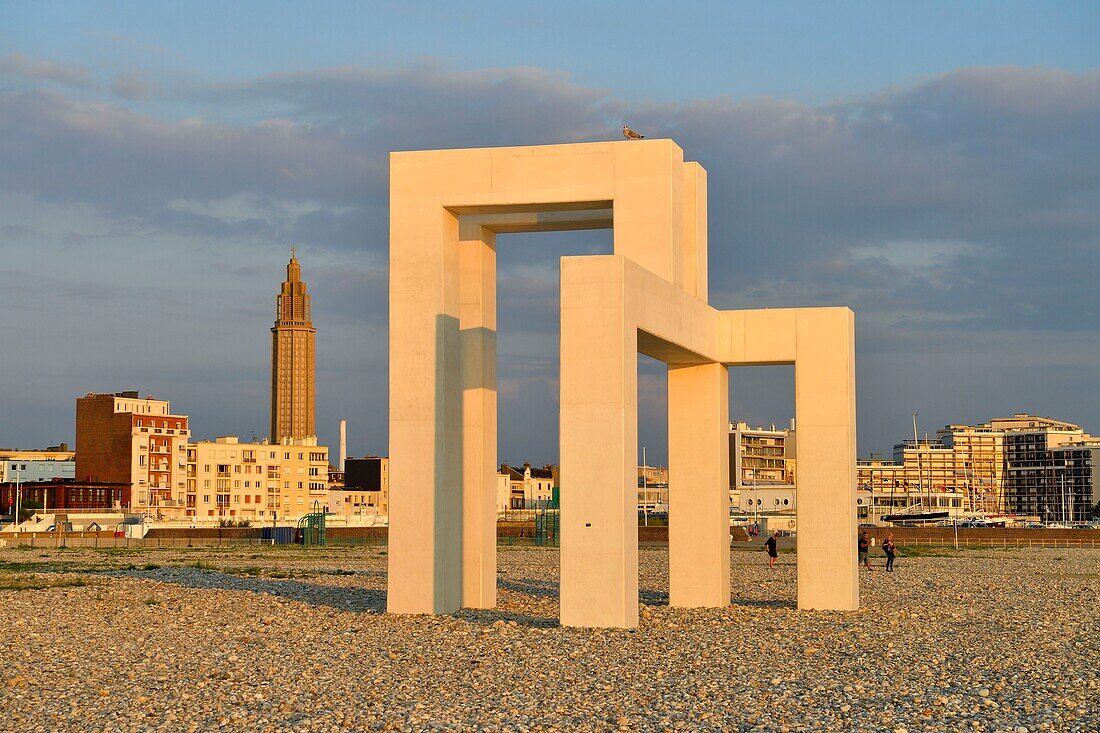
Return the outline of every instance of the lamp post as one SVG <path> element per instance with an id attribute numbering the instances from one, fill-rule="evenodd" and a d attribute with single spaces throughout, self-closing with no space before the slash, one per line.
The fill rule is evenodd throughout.
<path id="1" fill-rule="evenodd" d="M 19 524 L 20 505 L 21 493 L 21 471 L 17 468 L 12 468 L 16 476 L 15 489 L 15 514 L 13 518 L 14 527 L 18 528 Z"/>
<path id="2" fill-rule="evenodd" d="M 756 471 L 755 467 L 752 468 L 750 468 L 750 478 L 752 490 L 750 494 L 754 510 L 754 524 L 759 531 L 759 501 L 757 498 Z"/>

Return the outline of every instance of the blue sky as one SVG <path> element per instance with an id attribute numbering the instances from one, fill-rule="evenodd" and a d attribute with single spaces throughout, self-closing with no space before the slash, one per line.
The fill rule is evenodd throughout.
<path id="1" fill-rule="evenodd" d="M 850 304 L 857 312 L 860 453 L 888 450 L 920 411 L 922 430 L 1029 409 L 1100 428 L 1100 347 L 1095 281 L 1100 268 L 1100 7 L 1093 3 L 682 3 L 674 9 L 660 3 L 37 3 L 0 6 L 0 275 L 5 348 L 0 351 L 0 446 L 31 446 L 72 438 L 74 399 L 85 392 L 141 387 L 191 415 L 198 435 L 265 432 L 268 329 L 287 251 L 298 244 L 320 331 L 319 433 L 331 444 L 339 418 L 349 417 L 353 453 L 386 451 L 386 152 L 392 150 L 614 139 L 623 120 L 653 136 L 671 136 L 710 171 L 712 303 L 721 308 Z M 557 258 L 566 253 L 607 251 L 606 235 L 514 236 L 500 252 L 501 312 L 501 460 L 556 460 Z M 733 413 L 755 422 L 786 423 L 792 409 L 790 369 L 736 370 L 730 385 Z M 664 375 L 643 360 L 640 434 L 651 459 L 664 456 Z"/>

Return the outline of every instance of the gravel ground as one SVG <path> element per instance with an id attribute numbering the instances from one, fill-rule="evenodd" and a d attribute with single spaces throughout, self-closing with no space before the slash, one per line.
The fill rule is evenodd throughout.
<path id="1" fill-rule="evenodd" d="M 0 731 L 516 730 L 949 731 L 1100 731 L 1100 550 L 989 550 L 901 558 L 896 573 L 862 573 L 863 610 L 855 613 L 799 612 L 795 609 L 795 557 L 784 553 L 777 569 L 768 570 L 763 552 L 733 552 L 735 587 L 729 608 L 691 612 L 667 607 L 667 553 L 657 548 L 641 550 L 642 620 L 637 632 L 563 629 L 557 625 L 557 551 L 539 548 L 500 548 L 500 609 L 441 617 L 385 616 L 385 549 L 205 548 L 136 551 L 0 549 Z"/>

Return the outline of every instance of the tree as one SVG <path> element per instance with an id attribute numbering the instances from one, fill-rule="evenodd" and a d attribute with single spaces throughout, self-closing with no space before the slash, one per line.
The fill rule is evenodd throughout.
<path id="1" fill-rule="evenodd" d="M 21 523 L 29 518 L 36 512 L 42 509 L 43 507 L 42 503 L 36 501 L 23 499 L 20 503 L 19 512 L 19 522 Z"/>

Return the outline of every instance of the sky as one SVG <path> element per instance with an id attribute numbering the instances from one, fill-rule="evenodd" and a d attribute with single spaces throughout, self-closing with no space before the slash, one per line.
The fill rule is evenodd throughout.
<path id="1" fill-rule="evenodd" d="M 298 249 L 318 331 L 317 429 L 322 443 L 335 446 L 340 418 L 348 419 L 351 455 L 387 453 L 387 153 L 396 150 L 615 140 L 624 122 L 651 137 L 670 137 L 709 171 L 711 304 L 718 308 L 848 305 L 856 312 L 859 455 L 885 451 L 911 432 L 914 411 L 921 431 L 1025 411 L 1067 419 L 1100 433 L 1100 330 L 1096 291 L 1100 254 L 1100 5 L 1087 2 L 559 3 L 267 2 L 209 3 L 4 3 L 0 12 L 0 447 L 36 447 L 74 439 L 75 398 L 86 393 L 141 389 L 189 414 L 195 437 L 267 435 L 274 298 L 292 245 Z M 500 460 L 541 463 L 557 460 L 558 259 L 563 255 L 611 251 L 609 232 L 508 235 L 498 242 Z M 792 368 L 731 369 L 731 419 L 785 425 L 793 414 Z M 640 441 L 651 464 L 667 456 L 665 376 L 662 365 L 639 356 Z"/>

